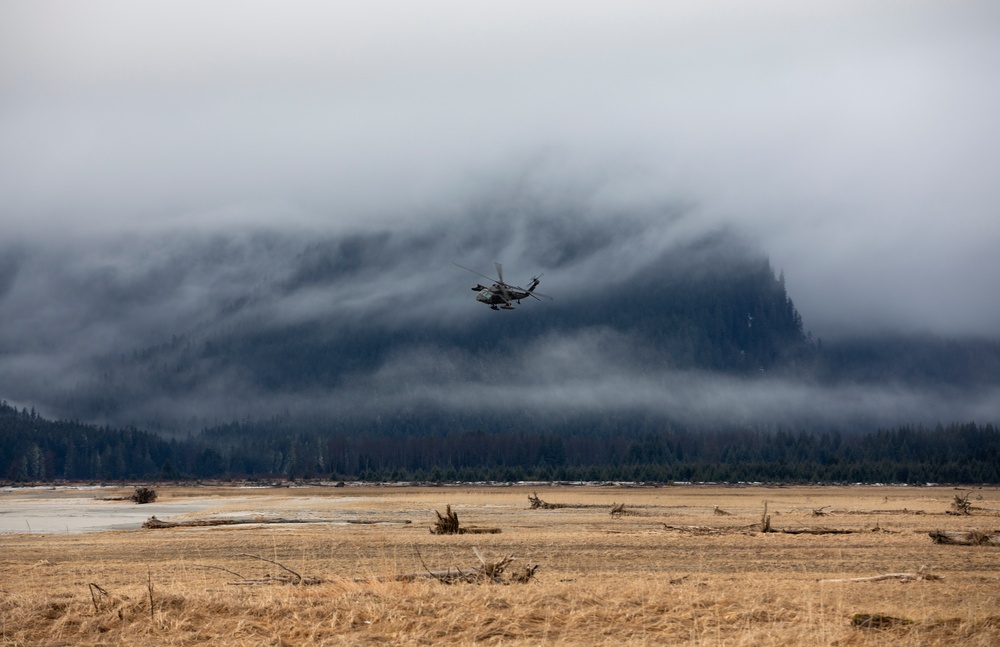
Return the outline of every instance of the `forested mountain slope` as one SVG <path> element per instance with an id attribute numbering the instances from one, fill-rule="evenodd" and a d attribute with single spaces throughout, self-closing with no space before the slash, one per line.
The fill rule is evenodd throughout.
<path id="1" fill-rule="evenodd" d="M 559 434 L 638 435 L 648 430 L 793 429 L 854 433 L 884 426 L 997 420 L 1000 388 L 1000 346 L 994 341 L 883 336 L 834 340 L 813 339 L 766 255 L 728 230 L 682 236 L 669 217 L 588 220 L 559 212 L 530 212 L 508 221 L 489 213 L 420 229 L 403 228 L 302 238 L 273 232 L 168 240 L 151 248 L 148 240 L 110 248 L 103 255 L 59 258 L 26 249 L 11 257 L 2 304 L 13 316 L 0 321 L 0 388 L 9 401 L 36 407 L 50 417 L 184 435 L 233 423 L 282 420 L 287 428 L 394 436 L 523 430 Z M 544 271 L 540 289 L 553 300 L 526 300 L 511 311 L 488 310 L 468 288 L 481 279 L 452 265 L 453 260 L 488 272 L 494 258 L 506 261 L 506 280 L 516 284 Z"/>
<path id="2" fill-rule="evenodd" d="M 670 249 L 644 265 L 618 270 L 609 266 L 602 281 L 572 280 L 576 271 L 570 262 L 550 301 L 525 301 L 513 311 L 492 311 L 475 301 L 468 287 L 478 279 L 449 265 L 448 286 L 431 288 L 424 301 L 389 303 L 361 317 L 350 303 L 364 297 L 374 266 L 416 243 L 379 235 L 316 242 L 292 259 L 280 278 L 270 280 L 219 308 L 211 318 L 171 336 L 171 341 L 103 360 L 99 379 L 73 390 L 66 405 L 79 419 L 116 420 L 131 413 L 136 423 L 169 428 L 184 422 L 184 414 L 159 407 L 144 420 L 142 403 L 173 401 L 180 410 L 189 402 L 204 420 L 223 421 L 245 417 L 239 410 L 241 400 L 253 415 L 271 415 L 294 409 L 312 412 L 325 407 L 316 400 L 350 390 L 350 400 L 390 395 L 415 379 L 430 385 L 468 378 L 483 384 L 482 401 L 491 401 L 490 387 L 506 387 L 523 372 L 527 384 L 543 380 L 545 388 L 577 373 L 580 353 L 593 359 L 610 356 L 609 370 L 626 373 L 695 370 L 738 376 L 788 368 L 814 354 L 790 297 L 763 255 L 753 253 L 732 236 L 718 234 Z M 530 374 L 532 358 L 554 351 L 571 354 L 545 366 L 550 375 Z M 409 364 L 419 374 L 390 376 Z M 311 313 L 303 304 L 322 301 Z M 269 410 L 263 404 L 270 400 L 278 405 Z M 564 270 L 546 268 L 550 275 Z"/>

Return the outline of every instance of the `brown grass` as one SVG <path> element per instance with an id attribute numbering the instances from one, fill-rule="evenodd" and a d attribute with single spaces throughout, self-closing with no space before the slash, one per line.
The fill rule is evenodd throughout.
<path id="1" fill-rule="evenodd" d="M 935 545 L 926 534 L 931 530 L 997 530 L 1000 519 L 993 511 L 958 517 L 945 515 L 955 491 L 947 488 L 728 488 L 686 486 L 665 488 L 307 488 L 249 491 L 232 488 L 158 488 L 161 502 L 183 497 L 210 497 L 215 511 L 344 518 L 412 518 L 412 525 L 357 525 L 231 526 L 73 534 L 0 534 L 0 645 L 431 645 L 443 643 L 497 645 L 963 645 L 968 647 L 1000 644 L 1000 548 Z M 534 580 L 526 584 L 443 584 L 435 580 L 393 581 L 385 576 L 424 571 L 420 559 L 431 569 L 479 566 L 474 547 L 488 560 L 514 553 L 517 565 L 541 564 Z M 502 534 L 438 536 L 428 533 L 435 514 L 449 504 L 470 524 L 502 528 Z M 765 499 L 775 528 L 824 526 L 867 530 L 849 535 L 760 534 L 747 528 L 759 522 Z M 303 576 L 323 579 L 318 585 L 232 585 L 237 573 L 252 580 L 288 574 L 275 564 L 238 555 L 255 555 L 281 563 Z M 923 566 L 943 580 L 821 583 L 817 580 L 917 571 Z M 547 502 L 593 504 L 606 507 L 529 510 L 527 497 L 534 490 Z M 856 613 L 900 619 L 879 629 L 852 626 Z M 1000 492 L 980 489 L 977 506 L 999 509 Z M 643 515 L 611 519 L 610 504 L 623 502 Z M 718 534 L 665 530 L 663 525 L 717 527 Z M 811 510 L 823 506 L 828 514 L 817 521 Z M 91 582 L 108 593 L 91 596 Z M 715 515 L 716 505 L 732 516 Z M 150 580 L 154 607 L 150 616 Z"/>

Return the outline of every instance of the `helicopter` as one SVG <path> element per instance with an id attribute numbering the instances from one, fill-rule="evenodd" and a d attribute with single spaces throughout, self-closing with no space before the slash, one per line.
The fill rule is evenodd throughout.
<path id="1" fill-rule="evenodd" d="M 502 264 L 494 262 L 499 281 L 457 263 L 452 263 L 460 268 L 482 277 L 492 282 L 492 286 L 488 287 L 478 283 L 470 289 L 477 292 L 476 300 L 487 304 L 492 310 L 505 309 L 510 310 L 514 309 L 512 302 L 520 303 L 521 299 L 532 297 L 540 300 L 540 296 L 551 300 L 549 296 L 536 292 L 535 289 L 540 281 L 541 275 L 532 278 L 526 289 L 508 284 L 504 282 L 502 272 Z"/>

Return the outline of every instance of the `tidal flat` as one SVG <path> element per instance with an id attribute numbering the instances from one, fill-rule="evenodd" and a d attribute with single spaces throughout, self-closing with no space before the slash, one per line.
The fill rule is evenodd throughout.
<path id="1" fill-rule="evenodd" d="M 462 485 L 441 487 L 331 486 L 265 488 L 157 486 L 158 501 L 140 506 L 124 500 L 132 489 L 8 488 L 0 491 L 0 634 L 3 645 L 193 645 L 364 645 L 368 644 L 603 645 L 1000 645 L 1000 547 L 936 544 L 928 534 L 935 531 L 996 532 L 1000 527 L 1000 490 L 992 488 L 912 487 L 810 487 Z M 507 559 L 508 574 L 535 567 L 527 581 L 504 577 L 445 578 L 432 573 L 485 571 Z M 496 529 L 497 533 L 439 535 L 429 532 L 449 505 L 463 528 Z M 163 521 L 207 524 L 159 529 L 140 527 L 152 515 Z M 971 502 L 970 514 L 953 514 L 956 494 Z M 211 525 L 217 520 L 239 520 L 235 525 Z"/>

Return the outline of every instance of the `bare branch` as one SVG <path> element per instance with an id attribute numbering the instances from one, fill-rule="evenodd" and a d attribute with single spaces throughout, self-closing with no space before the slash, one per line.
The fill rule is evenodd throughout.
<path id="1" fill-rule="evenodd" d="M 293 584 L 298 584 L 303 580 L 302 576 L 298 573 L 277 561 L 259 556 L 246 553 L 240 553 L 235 555 L 235 557 L 245 557 L 252 558 L 271 563 L 281 568 L 290 573 L 298 579 Z"/>

